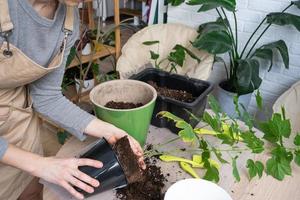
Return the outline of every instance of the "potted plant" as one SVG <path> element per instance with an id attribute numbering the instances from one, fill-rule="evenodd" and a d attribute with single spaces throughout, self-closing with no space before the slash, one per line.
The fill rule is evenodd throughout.
<path id="1" fill-rule="evenodd" d="M 238 30 L 236 12 L 236 0 L 189 0 L 186 4 L 193 6 L 200 6 L 198 12 L 204 12 L 214 9 L 217 13 L 219 17 L 216 21 L 201 24 L 198 29 L 199 36 L 192 42 L 193 46 L 199 49 L 205 50 L 215 56 L 215 62 L 224 62 L 227 78 L 219 84 L 221 94 L 217 95 L 222 107 L 230 116 L 234 115 L 234 107 L 232 99 L 233 96 L 238 95 L 239 97 L 239 103 L 243 104 L 245 108 L 247 108 L 252 93 L 261 86 L 262 80 L 259 75 L 259 70 L 261 66 L 259 60 L 265 60 L 270 63 L 268 72 L 272 69 L 275 50 L 278 51 L 282 58 L 285 68 L 289 68 L 289 55 L 286 43 L 282 40 L 280 40 L 269 43 L 257 48 L 257 44 L 265 33 L 273 24 L 282 26 L 287 25 L 292 25 L 300 32 L 300 16 L 294 15 L 286 12 L 290 7 L 295 6 L 300 9 L 300 1 L 293 1 L 284 9 L 280 12 L 269 13 L 261 22 L 254 31 L 246 43 L 242 50 L 238 49 L 239 40 L 238 39 Z M 226 11 L 231 12 L 234 17 L 234 32 L 227 16 Z M 227 67 L 226 63 L 222 58 L 217 56 L 217 55 L 228 53 L 230 62 L 229 66 Z M 168 0 L 173 6 L 177 6 L 186 1 L 183 0 Z M 266 21 L 267 25 L 260 34 L 259 31 L 263 26 Z M 256 40 L 254 39 L 255 34 L 259 34 Z M 251 41 L 253 43 L 250 47 Z"/>
<path id="2" fill-rule="evenodd" d="M 153 86 L 158 91 L 158 97 L 151 122 L 151 124 L 160 127 L 166 127 L 176 134 L 178 130 L 174 123 L 163 118 L 157 118 L 156 116 L 160 111 L 165 110 L 173 113 L 187 121 L 194 127 L 197 125 L 198 121 L 190 117 L 190 113 L 193 113 L 194 115 L 201 116 L 206 106 L 207 95 L 212 91 L 213 85 L 209 82 L 200 80 L 177 74 L 177 68 L 183 67 L 186 56 L 189 56 L 200 64 L 200 59 L 190 50 L 186 47 L 176 44 L 166 58 L 160 58 L 161 56 L 156 52 L 150 50 L 150 54 L 151 58 L 154 62 L 154 68 L 147 68 L 139 73 L 132 76 L 130 78 L 145 82 Z M 142 44 L 149 46 L 157 45 L 159 50 L 159 41 L 146 41 Z M 168 72 L 161 70 L 161 66 L 166 64 L 168 66 L 164 67 L 170 71 Z"/>

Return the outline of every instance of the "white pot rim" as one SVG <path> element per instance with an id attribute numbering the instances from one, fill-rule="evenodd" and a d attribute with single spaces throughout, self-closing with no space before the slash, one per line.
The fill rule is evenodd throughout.
<path id="1" fill-rule="evenodd" d="M 135 80 L 124 79 L 120 79 L 118 80 L 113 80 L 102 83 L 93 88 L 89 95 L 90 97 L 91 102 L 96 106 L 106 110 L 112 111 L 125 112 L 139 110 L 149 106 L 151 104 L 156 101 L 157 97 L 157 92 L 155 89 L 155 88 L 148 84 L 141 81 Z M 117 83 L 117 82 L 125 84 L 128 83 L 134 83 L 138 85 L 142 85 L 142 86 L 147 88 L 151 90 L 153 95 L 152 99 L 147 103 L 144 105 L 140 107 L 129 109 L 118 109 L 108 108 L 95 102 L 94 97 L 95 97 L 95 93 L 99 90 L 99 88 L 105 87 L 112 84 Z"/>
<path id="2" fill-rule="evenodd" d="M 191 179 L 187 179 L 181 180 L 172 185 L 166 192 L 164 200 L 175 200 L 182 199 L 183 195 L 185 200 L 193 200 L 197 198 L 197 199 L 202 200 L 217 200 L 215 199 L 222 200 L 232 200 L 232 199 L 228 193 L 222 188 L 213 182 L 202 179 L 197 179 L 189 178 Z M 193 198 L 188 198 L 189 196 Z"/>

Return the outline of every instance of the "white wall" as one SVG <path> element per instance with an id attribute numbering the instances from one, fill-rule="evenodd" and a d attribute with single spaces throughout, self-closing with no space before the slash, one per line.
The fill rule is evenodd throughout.
<path id="1" fill-rule="evenodd" d="M 266 73 L 267 64 L 261 71 L 261 77 L 264 79 L 260 89 L 267 107 L 270 109 L 275 100 L 296 81 L 300 79 L 300 33 L 293 27 L 282 27 L 273 25 L 265 35 L 257 47 L 267 42 L 275 41 L 280 39 L 284 39 L 288 45 L 290 56 L 290 69 L 286 70 L 284 67 L 280 57 L 276 57 L 277 62 L 275 63 L 271 72 Z M 280 11 L 286 7 L 290 2 L 289 0 L 237 0 L 237 15 L 239 23 L 238 22 L 239 43 L 240 49 L 245 43 L 260 21 L 264 18 L 267 13 Z M 203 13 L 197 13 L 198 6 L 191 6 L 184 4 L 182 6 L 176 7 L 169 6 L 168 11 L 168 23 L 182 23 L 196 28 L 201 23 L 214 20 L 217 16 L 216 12 L 214 10 Z M 214 83 L 220 80 L 225 78 L 224 71 L 222 66 L 214 66 L 214 70 L 211 79 Z M 253 97 L 249 108 L 251 112 L 256 113 L 255 99 Z M 300 10 L 296 8 L 291 8 L 289 12 L 300 15 Z M 231 19 L 233 25 L 232 16 L 228 13 Z"/>

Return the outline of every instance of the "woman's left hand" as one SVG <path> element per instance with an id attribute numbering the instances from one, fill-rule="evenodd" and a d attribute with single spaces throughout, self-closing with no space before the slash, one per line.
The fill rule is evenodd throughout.
<path id="1" fill-rule="evenodd" d="M 146 167 L 144 160 L 142 147 L 140 145 L 133 137 L 129 135 L 124 131 L 111 124 L 102 121 L 98 119 L 94 119 L 87 127 L 85 131 L 86 134 L 96 137 L 104 137 L 110 144 L 114 144 L 120 139 L 125 136 L 127 136 L 129 140 L 132 149 L 135 154 L 138 158 L 139 164 L 142 169 L 145 169 Z"/>

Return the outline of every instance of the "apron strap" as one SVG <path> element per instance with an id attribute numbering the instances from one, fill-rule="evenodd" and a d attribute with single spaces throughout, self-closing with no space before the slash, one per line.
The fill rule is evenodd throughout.
<path id="1" fill-rule="evenodd" d="M 11 21 L 9 13 L 8 0 L 0 0 L 0 33 L 8 32 L 12 30 L 13 28 L 13 23 Z"/>
<path id="2" fill-rule="evenodd" d="M 64 28 L 64 32 L 68 32 L 71 33 L 73 32 L 74 20 L 74 9 L 76 9 L 72 6 L 67 6 L 66 17 L 65 16 Z"/>

